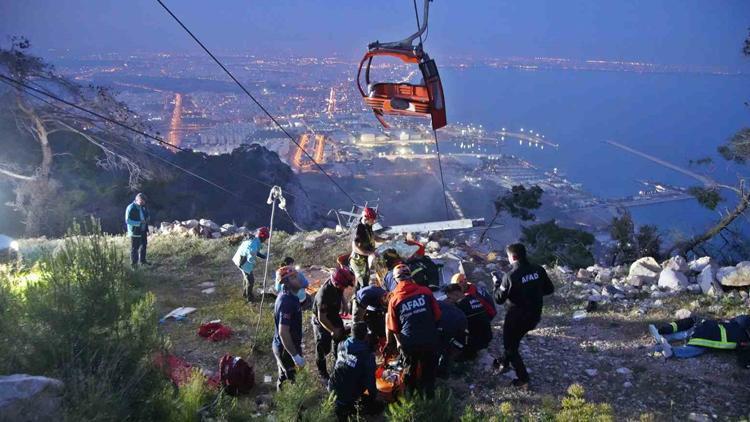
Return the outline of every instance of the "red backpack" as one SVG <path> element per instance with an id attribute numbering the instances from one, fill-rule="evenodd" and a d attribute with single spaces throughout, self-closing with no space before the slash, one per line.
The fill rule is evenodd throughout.
<path id="1" fill-rule="evenodd" d="M 228 394 L 233 395 L 247 394 L 254 387 L 255 379 L 254 369 L 244 360 L 239 357 L 235 357 L 226 353 L 221 359 L 219 364 L 220 384 Z"/>

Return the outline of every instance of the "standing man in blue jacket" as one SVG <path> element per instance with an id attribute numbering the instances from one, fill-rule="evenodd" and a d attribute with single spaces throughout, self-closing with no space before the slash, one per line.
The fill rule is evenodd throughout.
<path id="1" fill-rule="evenodd" d="M 254 297 L 253 293 L 254 283 L 255 282 L 253 272 L 256 262 L 256 257 L 266 260 L 266 255 L 261 252 L 262 244 L 266 242 L 270 235 L 268 227 L 259 227 L 254 236 L 248 234 L 243 242 L 241 243 L 232 259 L 233 263 L 241 270 L 243 277 L 243 296 L 248 302 L 253 301 Z"/>
<path id="2" fill-rule="evenodd" d="M 125 219 L 127 227 L 127 233 L 131 240 L 131 264 L 135 269 L 139 263 L 142 265 L 150 265 L 146 258 L 148 227 L 150 221 L 149 214 L 146 204 L 146 196 L 142 193 L 138 193 L 132 203 L 127 206 L 125 213 Z"/>

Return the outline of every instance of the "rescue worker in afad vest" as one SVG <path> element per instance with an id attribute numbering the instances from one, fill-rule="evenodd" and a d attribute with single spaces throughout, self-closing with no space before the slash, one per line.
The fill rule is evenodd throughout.
<path id="1" fill-rule="evenodd" d="M 747 352 L 750 347 L 750 315 L 741 315 L 728 320 L 719 320 L 687 318 L 659 326 L 649 325 L 649 331 L 656 341 L 661 346 L 663 357 L 690 358 L 699 356 L 710 350 L 725 350 L 738 351 L 739 364 L 744 367 L 750 367 L 750 363 L 747 359 Z M 685 341 L 684 345 L 673 346 L 669 343 L 678 341 Z"/>
<path id="2" fill-rule="evenodd" d="M 381 242 L 386 240 L 376 235 L 373 231 L 373 226 L 377 220 L 377 213 L 373 208 L 365 207 L 363 210 L 361 219 L 356 228 L 352 242 L 352 252 L 350 258 L 349 265 L 353 272 L 356 278 L 355 288 L 354 292 L 369 284 L 370 276 L 370 267 L 375 256 L 376 250 L 376 242 Z M 356 314 L 356 301 L 352 300 L 352 314 Z"/>
<path id="3" fill-rule="evenodd" d="M 416 284 L 412 279 L 410 270 L 405 264 L 399 264 L 394 270 L 394 276 L 398 283 L 397 287 L 391 294 L 388 306 L 388 312 L 386 323 L 388 334 L 386 350 L 392 350 L 394 343 L 398 346 L 404 359 L 405 369 L 404 381 L 409 390 L 424 393 L 429 399 L 434 396 L 436 374 L 437 370 L 437 354 L 439 342 L 437 323 L 441 316 L 441 310 L 430 289 Z"/>

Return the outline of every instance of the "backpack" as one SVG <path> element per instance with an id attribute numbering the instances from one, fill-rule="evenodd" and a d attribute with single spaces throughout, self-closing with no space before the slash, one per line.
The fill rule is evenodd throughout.
<path id="1" fill-rule="evenodd" d="M 244 360 L 239 357 L 235 357 L 229 354 L 225 354 L 221 359 L 219 363 L 220 384 L 228 394 L 234 396 L 242 394 L 247 394 L 254 387 L 255 379 L 254 369 Z"/>
<path id="2" fill-rule="evenodd" d="M 406 264 L 411 271 L 412 277 L 416 284 L 427 287 L 431 285 L 440 285 L 440 275 L 438 266 L 427 256 L 420 256 L 411 259 L 406 262 Z"/>

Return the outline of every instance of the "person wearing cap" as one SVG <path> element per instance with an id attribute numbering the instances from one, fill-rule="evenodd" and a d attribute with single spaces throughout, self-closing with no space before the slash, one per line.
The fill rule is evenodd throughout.
<path id="1" fill-rule="evenodd" d="M 245 239 L 239 246 L 232 259 L 234 263 L 240 270 L 243 276 L 243 297 L 249 302 L 254 299 L 253 289 L 255 280 L 253 273 L 256 263 L 256 257 L 266 260 L 266 255 L 261 252 L 262 245 L 266 242 L 270 235 L 269 229 L 265 227 L 257 228 L 255 235 L 249 234 L 245 234 Z"/>
<path id="2" fill-rule="evenodd" d="M 460 356 L 456 360 L 470 360 L 475 358 L 478 351 L 488 347 L 492 339 L 492 335 L 491 320 L 478 296 L 467 292 L 459 283 L 451 283 L 446 292 L 447 300 L 456 305 L 457 308 L 463 312 L 467 319 L 468 334 L 465 345 Z"/>
<path id="3" fill-rule="evenodd" d="M 465 274 L 461 273 L 457 273 L 452 276 L 451 281 L 452 284 L 457 284 L 461 287 L 464 294 L 475 297 L 481 303 L 490 319 L 491 321 L 496 316 L 497 312 L 491 295 L 483 288 L 478 287 L 473 283 L 469 282 Z"/>
<path id="4" fill-rule="evenodd" d="M 468 321 L 466 316 L 463 311 L 456 306 L 456 302 L 463 298 L 463 292 L 461 288 L 458 284 L 450 284 L 441 289 L 445 295 L 445 299 L 438 301 L 441 312 L 441 317 L 438 323 L 438 330 L 440 341 L 438 352 L 438 364 L 437 375 L 440 377 L 448 377 L 450 370 L 452 361 L 462 353 L 465 347 L 467 341 L 468 327 Z"/>
<path id="5" fill-rule="evenodd" d="M 675 357 L 680 358 L 691 358 L 699 356 L 710 350 L 732 350 L 742 353 L 750 347 L 750 315 L 740 315 L 727 320 L 687 318 L 671 322 L 658 327 L 653 324 L 649 325 L 649 331 L 660 347 L 665 358 Z M 685 345 L 673 346 L 669 342 L 684 341 Z M 750 362 L 744 363 L 740 362 L 741 366 L 748 367 Z M 738 360 L 742 360 L 742 356 L 738 356 Z"/>
<path id="6" fill-rule="evenodd" d="M 142 193 L 138 193 L 135 197 L 134 201 L 127 206 L 125 213 L 125 219 L 127 227 L 127 233 L 131 240 L 131 264 L 134 269 L 139 265 L 150 265 L 146 258 L 148 227 L 150 220 L 148 209 L 146 206 L 146 196 Z"/>
<path id="7" fill-rule="evenodd" d="M 307 308 L 308 304 L 309 303 L 305 301 L 309 298 L 305 289 L 310 285 L 304 274 L 297 265 L 294 269 L 296 270 L 301 283 L 301 288 L 298 292 L 297 295 L 303 308 Z M 291 257 L 285 257 L 282 261 L 282 266 L 294 266 L 295 260 Z M 282 291 L 282 286 L 278 282 L 274 282 L 274 289 L 278 296 Z"/>
<path id="8" fill-rule="evenodd" d="M 328 386 L 329 391 L 335 394 L 335 411 L 338 421 L 343 422 L 348 421 L 350 416 L 356 414 L 356 408 L 359 404 L 364 414 L 373 414 L 383 409 L 383 404 L 376 401 L 377 393 L 375 376 L 376 366 L 375 356 L 367 341 L 368 328 L 364 322 L 358 322 L 353 325 L 351 336 L 341 343 L 338 349 L 337 356 Z"/>
<path id="9" fill-rule="evenodd" d="M 503 373 L 509 371 L 511 364 L 517 377 L 510 385 L 521 388 L 527 388 L 529 381 L 528 373 L 519 352 L 520 342 L 526 333 L 534 329 L 540 321 L 543 307 L 543 297 L 554 293 L 554 286 L 543 267 L 530 263 L 527 257 L 526 249 L 523 244 L 517 243 L 507 246 L 506 251 L 512 269 L 500 279 L 497 273 L 492 274 L 495 285 L 495 299 L 498 304 L 508 302 L 503 328 L 503 338 L 504 354 L 501 359 L 495 359 L 494 364 Z"/>
<path id="10" fill-rule="evenodd" d="M 378 344 L 380 340 L 385 338 L 385 311 L 387 304 L 387 292 L 383 289 L 374 285 L 370 285 L 357 291 L 355 295 L 355 299 L 357 303 L 357 314 L 353 316 L 354 322 L 365 322 L 368 328 L 370 344 L 374 346 Z"/>
<path id="11" fill-rule="evenodd" d="M 394 276 L 398 283 L 397 287 L 391 294 L 388 306 L 388 314 L 386 318 L 386 325 L 388 332 L 388 341 L 386 350 L 391 349 L 394 341 L 401 351 L 405 361 L 405 383 L 408 388 L 425 394 L 429 399 L 434 396 L 437 361 L 438 334 L 437 323 L 441 316 L 441 310 L 430 289 L 426 287 L 417 285 L 412 279 L 410 270 L 405 264 L 399 264 L 394 270 Z"/>
<path id="12" fill-rule="evenodd" d="M 293 267 L 285 266 L 276 271 L 276 281 L 282 285 L 282 294 L 277 297 L 274 307 L 274 334 L 272 344 L 272 351 L 276 361 L 278 370 L 277 390 L 281 389 L 283 383 L 288 380 L 294 382 L 296 369 L 304 367 L 305 363 L 302 353 L 302 310 L 296 293 L 301 287 L 299 278 Z"/>
<path id="13" fill-rule="evenodd" d="M 339 343 L 345 339 L 347 334 L 340 314 L 344 297 L 344 290 L 353 285 L 354 276 L 350 270 L 345 268 L 338 268 L 316 293 L 312 306 L 312 314 L 311 321 L 315 339 L 316 363 L 319 374 L 326 383 L 329 378 L 326 362 L 326 357 L 331 351 L 333 342 L 333 351 L 337 350 Z"/>
<path id="14" fill-rule="evenodd" d="M 354 232 L 354 236 L 352 240 L 352 252 L 350 256 L 349 265 L 355 275 L 356 279 L 355 291 L 369 284 L 370 274 L 370 259 L 375 256 L 376 242 L 381 242 L 386 240 L 376 235 L 373 231 L 373 226 L 377 220 L 377 213 L 373 208 L 365 207 L 362 212 L 362 216 Z M 356 302 L 352 302 L 352 314 L 356 313 Z"/>

